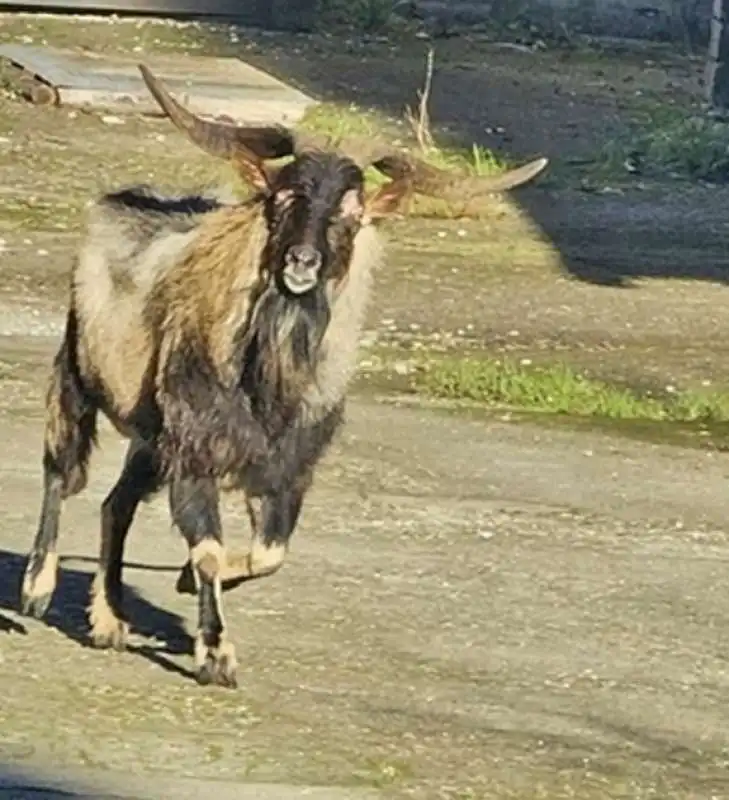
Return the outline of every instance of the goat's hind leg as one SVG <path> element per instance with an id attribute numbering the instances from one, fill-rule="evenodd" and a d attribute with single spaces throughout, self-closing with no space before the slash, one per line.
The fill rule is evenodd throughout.
<path id="1" fill-rule="evenodd" d="M 160 484 L 157 455 L 152 448 L 140 441 L 133 441 L 130 445 L 120 477 L 103 502 L 101 512 L 101 541 L 98 568 L 92 587 L 91 603 L 88 610 L 91 627 L 91 639 L 95 647 L 121 650 L 125 649 L 128 626 L 123 609 L 123 594 L 122 575 L 125 541 L 138 506 L 145 498 L 157 490 Z"/>
<path id="2" fill-rule="evenodd" d="M 23 578 L 20 603 L 22 613 L 39 619 L 46 613 L 56 587 L 58 562 L 57 546 L 61 513 L 64 500 L 81 492 L 86 487 L 88 463 L 96 434 L 97 407 L 84 393 L 78 375 L 75 353 L 75 319 L 72 312 L 68 319 L 65 338 L 55 358 L 46 397 L 46 416 L 44 442 L 43 475 L 44 483 L 40 519 Z"/>
<path id="3" fill-rule="evenodd" d="M 198 683 L 205 685 L 211 683 L 231 688 L 236 688 L 235 672 L 237 667 L 234 645 L 227 639 L 222 604 L 221 571 L 225 563 L 225 556 L 219 508 L 219 497 L 215 481 L 208 479 L 176 479 L 172 480 L 170 487 L 170 510 L 175 524 L 187 542 L 189 549 L 189 561 L 198 599 L 198 631 L 195 642 L 195 660 Z"/>

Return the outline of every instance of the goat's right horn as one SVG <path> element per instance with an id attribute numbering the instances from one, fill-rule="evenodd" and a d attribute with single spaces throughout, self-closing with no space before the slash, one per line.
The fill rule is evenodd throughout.
<path id="1" fill-rule="evenodd" d="M 184 132 L 192 142 L 211 155 L 230 160 L 245 149 L 261 160 L 281 158 L 294 154 L 296 145 L 295 136 L 284 126 L 238 126 L 205 120 L 192 113 L 175 100 L 167 90 L 145 65 L 139 64 L 139 70 L 148 89 L 158 104 L 179 130 Z"/>

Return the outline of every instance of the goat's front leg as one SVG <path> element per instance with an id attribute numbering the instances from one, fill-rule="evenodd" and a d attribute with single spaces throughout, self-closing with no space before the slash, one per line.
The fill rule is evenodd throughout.
<path id="1" fill-rule="evenodd" d="M 309 480 L 305 485 L 301 483 L 295 488 L 262 497 L 246 497 L 246 506 L 252 530 L 251 549 L 244 554 L 227 552 L 226 559 L 221 571 L 221 585 L 224 591 L 230 591 L 246 581 L 271 575 L 281 567 L 287 554 L 289 542 L 298 521 Z M 178 593 L 195 594 L 197 590 L 191 560 L 181 570 L 176 586 Z"/>
<path id="2" fill-rule="evenodd" d="M 228 555 L 220 578 L 226 591 L 234 588 L 244 581 L 273 574 L 283 565 L 291 537 L 297 524 L 305 496 L 312 484 L 315 467 L 330 445 L 337 431 L 343 422 L 344 406 L 343 400 L 318 419 L 311 420 L 307 408 L 303 406 L 294 422 L 288 427 L 275 444 L 271 457 L 281 466 L 283 478 L 277 491 L 269 491 L 263 494 L 262 499 L 252 498 L 248 500 L 248 510 L 253 530 L 252 544 L 249 553 Z M 176 587 L 179 593 L 196 593 L 192 567 L 189 560 L 181 570 Z"/>
<path id="3" fill-rule="evenodd" d="M 191 569 L 198 596 L 198 631 L 195 642 L 195 659 L 198 683 L 205 685 L 211 683 L 232 688 L 236 687 L 236 662 L 234 645 L 227 640 L 222 606 L 221 571 L 225 561 L 218 492 L 213 479 L 174 478 L 170 486 L 170 508 L 173 520 L 188 544 Z"/>
<path id="4" fill-rule="evenodd" d="M 230 589 L 243 581 L 270 575 L 278 571 L 283 564 L 288 550 L 290 539 L 298 522 L 306 492 L 310 485 L 310 478 L 302 476 L 302 480 L 292 488 L 263 498 L 247 498 L 247 508 L 253 533 L 250 551 L 244 555 L 230 555 L 226 564 L 226 580 Z"/>

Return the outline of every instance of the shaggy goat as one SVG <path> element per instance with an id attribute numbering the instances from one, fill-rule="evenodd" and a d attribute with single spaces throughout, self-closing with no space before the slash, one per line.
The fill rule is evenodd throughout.
<path id="1" fill-rule="evenodd" d="M 346 388 L 353 369 L 372 277 L 382 251 L 373 222 L 393 212 L 412 191 L 460 198 L 507 189 L 531 180 L 547 165 L 544 158 L 496 178 L 456 180 L 416 160 L 374 146 L 360 148 L 358 156 L 308 142 L 279 127 L 238 127 L 202 120 L 179 105 L 144 67 L 140 67 L 148 89 L 175 124 L 206 152 L 229 159 L 255 191 L 250 200 L 235 203 L 208 195 L 161 196 L 145 185 L 107 194 L 90 207 L 87 233 L 72 278 L 65 334 L 53 364 L 46 400 L 43 497 L 38 530 L 29 556 L 22 587 L 21 610 L 40 619 L 46 611 L 56 586 L 59 521 L 64 501 L 84 489 L 100 411 L 130 443 L 121 475 L 102 504 L 100 555 L 89 608 L 92 641 L 96 646 L 123 649 L 127 628 L 122 603 L 122 568 L 125 540 L 139 503 L 167 485 L 172 519 L 187 543 L 190 555 L 177 583 L 180 591 L 194 587 L 199 603 L 195 658 L 199 682 L 235 686 L 235 651 L 226 634 L 222 603 L 222 579 L 237 581 L 273 573 L 282 564 L 316 466 L 342 421 Z M 219 513 L 219 490 L 233 488 L 245 494 L 253 531 L 249 553 L 227 562 Z M 390 180 L 366 199 L 363 170 L 371 164 Z M 294 159 L 275 169 L 264 162 L 286 156 Z"/>

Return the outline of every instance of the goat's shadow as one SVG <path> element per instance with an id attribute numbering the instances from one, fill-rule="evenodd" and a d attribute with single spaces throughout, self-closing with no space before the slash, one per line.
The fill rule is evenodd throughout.
<path id="1" fill-rule="evenodd" d="M 149 602 L 139 591 L 125 583 L 124 590 L 124 608 L 128 618 L 132 635 L 155 640 L 155 643 L 127 644 L 127 651 L 139 655 L 168 671 L 190 679 L 194 674 L 171 660 L 169 656 L 190 655 L 193 649 L 193 639 L 184 627 L 184 619 Z M 59 631 L 82 647 L 91 647 L 87 610 L 93 576 L 91 572 L 70 568 L 63 564 L 72 561 L 93 561 L 84 557 L 67 556 L 61 559 L 58 575 L 58 583 L 51 604 L 41 623 Z M 0 611 L 8 611 L 17 616 L 19 609 L 20 588 L 28 557 L 24 554 L 0 549 Z M 27 627 L 17 620 L 0 613 L 0 631 L 25 635 L 38 635 L 27 631 Z M 126 570 L 135 568 L 165 572 L 176 572 L 180 567 L 153 567 L 125 562 Z"/>

